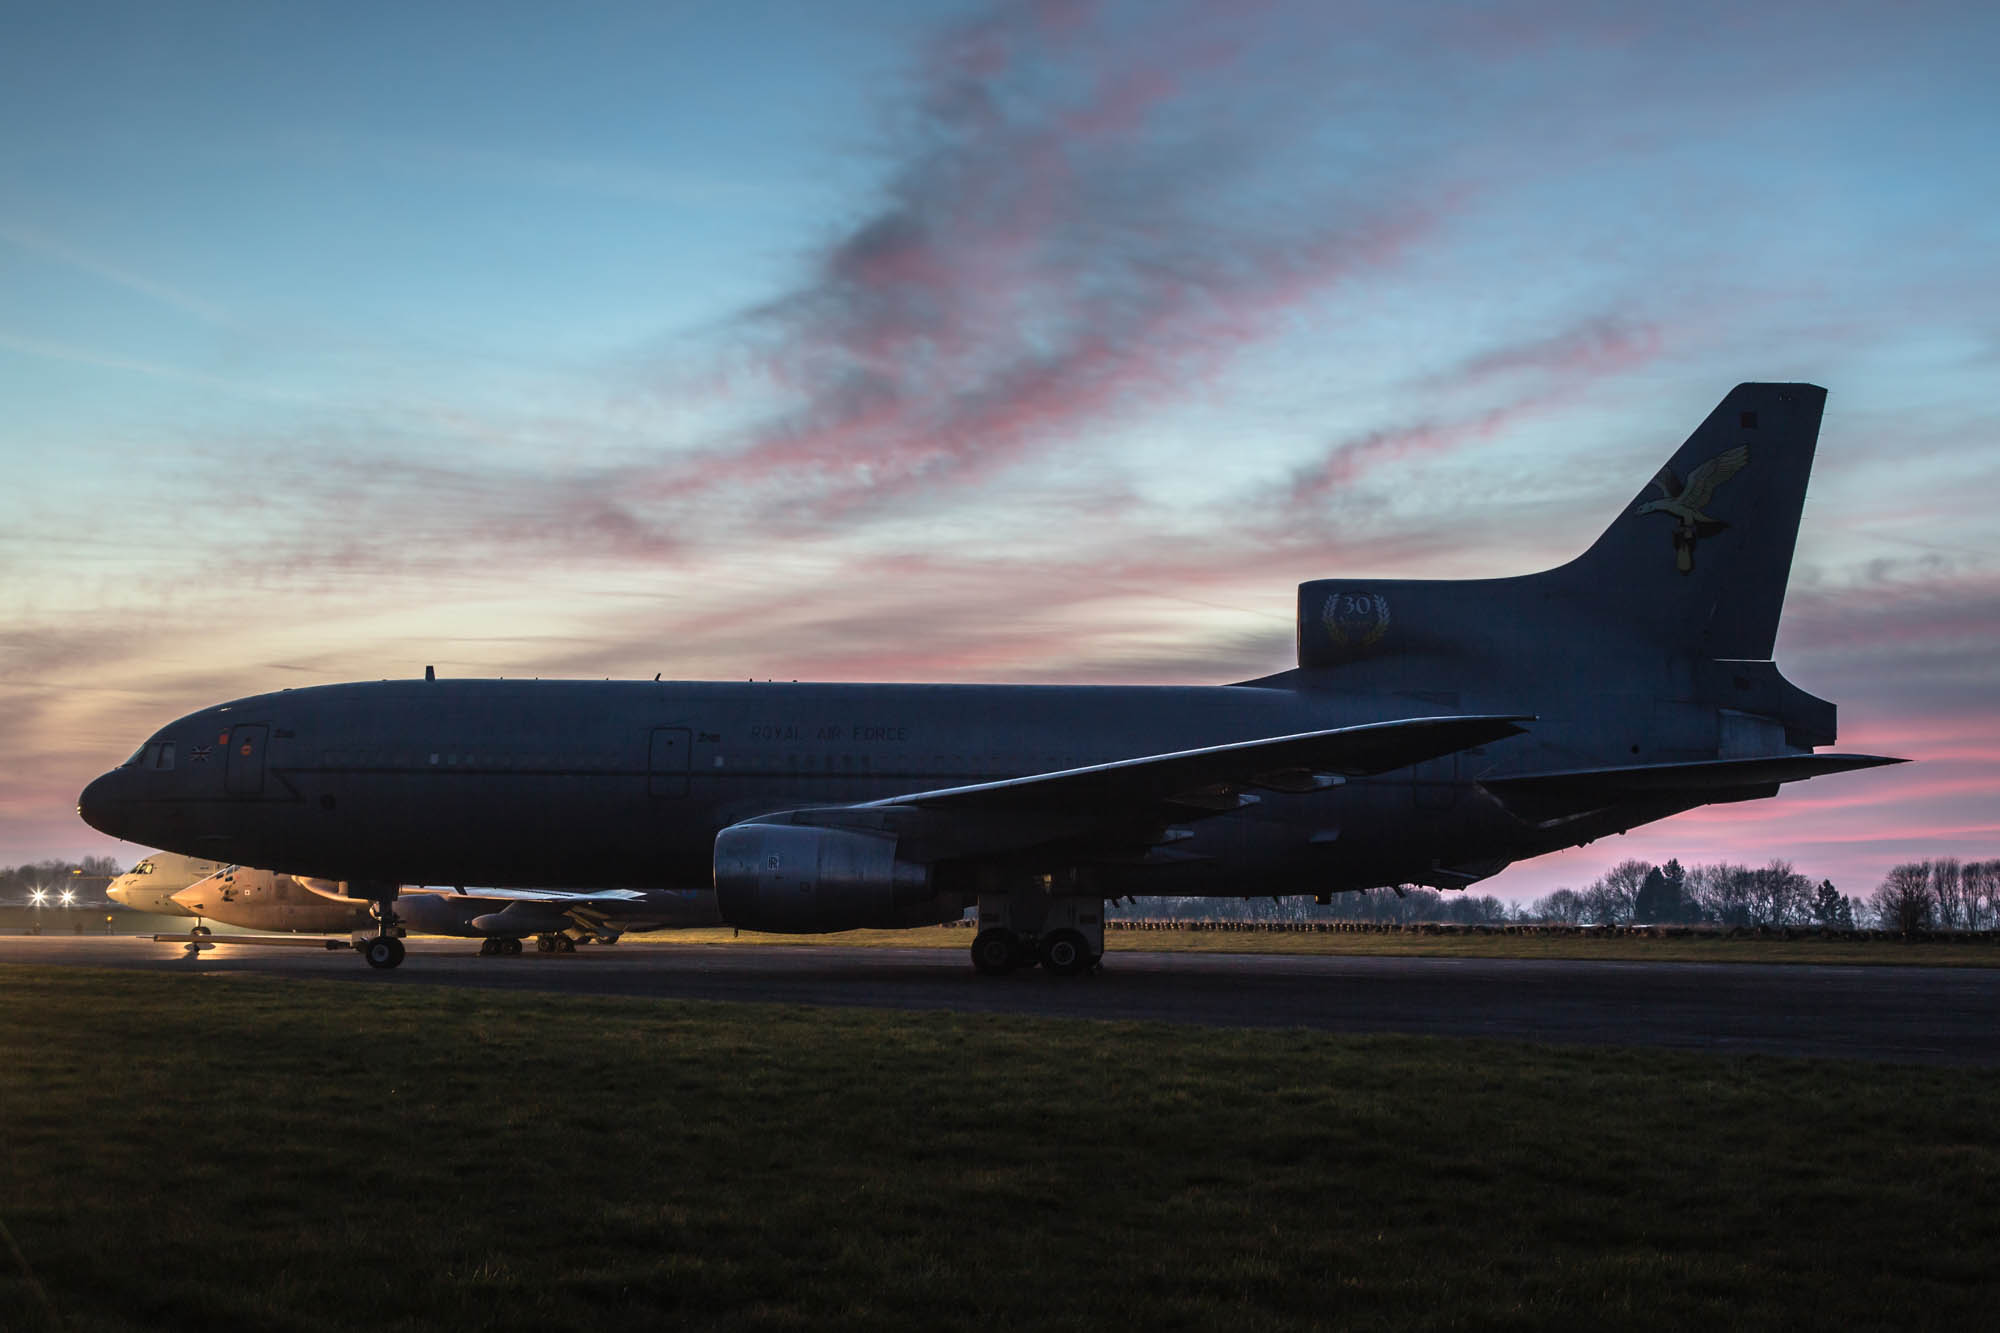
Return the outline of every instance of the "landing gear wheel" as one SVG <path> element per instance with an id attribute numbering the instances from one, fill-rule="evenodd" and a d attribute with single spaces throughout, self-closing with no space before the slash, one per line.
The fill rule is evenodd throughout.
<path id="1" fill-rule="evenodd" d="M 576 953 L 576 942 L 572 939 L 565 935 L 558 935 L 556 950 L 561 953 Z"/>
<path id="2" fill-rule="evenodd" d="M 204 925 L 199 924 L 191 928 L 190 934 L 197 936 L 208 936 L 212 933 L 210 928 Z"/>
<path id="3" fill-rule="evenodd" d="M 553 936 L 548 934 L 543 934 L 537 938 L 537 948 L 539 953 L 548 954 L 556 952 L 558 947 Z"/>
<path id="4" fill-rule="evenodd" d="M 1016 936 L 1010 930 L 991 928 L 979 932 L 971 947 L 971 957 L 976 970 L 984 975 L 1003 975 L 1013 971 L 1023 963 L 1021 946 Z"/>
<path id="5" fill-rule="evenodd" d="M 496 956 L 501 952 L 500 941 L 491 937 L 483 938 L 479 952 L 481 956 Z"/>
<path id="6" fill-rule="evenodd" d="M 502 952 L 508 956 L 517 956 L 523 953 L 523 946 L 519 938 L 508 938 L 501 941 Z"/>
<path id="7" fill-rule="evenodd" d="M 362 950 L 367 963 L 374 969 L 393 969 L 401 964 L 405 955 L 405 948 L 402 941 L 392 936 L 378 936 L 367 941 Z"/>
<path id="8" fill-rule="evenodd" d="M 1052 932 L 1041 939 L 1040 962 L 1046 971 L 1059 976 L 1076 976 L 1087 972 L 1095 960 L 1087 941 L 1079 932 L 1064 929 Z"/>

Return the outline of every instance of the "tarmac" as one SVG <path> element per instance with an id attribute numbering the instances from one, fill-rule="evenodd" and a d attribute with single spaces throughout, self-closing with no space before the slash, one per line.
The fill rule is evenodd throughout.
<path id="1" fill-rule="evenodd" d="M 1018 1014 L 1080 1019 L 1158 1021 L 1225 1027 L 1290 1028 L 1621 1046 L 1656 1046 L 1724 1053 L 2000 1066 L 2000 969 L 1371 957 L 1320 957 L 1117 951 L 1096 975 L 1064 979 L 1033 969 L 998 978 L 977 975 L 962 950 L 828 945 L 779 946 L 634 942 L 584 948 L 573 954 L 481 957 L 472 941 L 413 938 L 406 964 L 392 971 L 372 971 L 353 951 L 313 949 L 295 937 L 282 946 L 224 944 L 190 958 L 181 944 L 110 935 L 0 935 L 0 964 L 122 968 L 164 973 L 330 980 L 360 985 L 435 985 L 574 994 Z"/>

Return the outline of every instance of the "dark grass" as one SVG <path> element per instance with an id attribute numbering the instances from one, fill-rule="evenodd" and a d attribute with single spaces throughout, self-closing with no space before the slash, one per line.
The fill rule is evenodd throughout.
<path id="1" fill-rule="evenodd" d="M 493 993 L 0 966 L 0 1213 L 67 1328 L 1104 1327 L 1984 1326 L 2000 1296 L 2000 1073 L 1390 1037 Z M 47 1326 L 31 1289 L 0 1245 L 0 1326 Z"/>

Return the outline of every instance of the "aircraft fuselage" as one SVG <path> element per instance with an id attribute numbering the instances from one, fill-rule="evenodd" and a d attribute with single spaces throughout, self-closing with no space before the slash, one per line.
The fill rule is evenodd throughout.
<path id="1" fill-rule="evenodd" d="M 85 817 L 139 842 L 316 877 L 413 883 L 689 888 L 709 883 L 715 834 L 730 824 L 768 812 L 863 802 L 908 793 L 1407 715 L 1409 702 L 1269 687 L 1110 687 L 439 680 L 341 684 L 256 696 L 192 714 L 158 731 L 149 746 L 174 746 L 170 769 L 155 760 L 111 771 L 85 794 Z M 1481 772 L 1527 759 L 1526 737 L 1307 795 L 1270 792 L 1225 817 L 1192 820 L 1167 859 L 1099 869 L 1105 893 L 1315 893 L 1424 879 L 1433 866 L 1529 853 L 1523 827 L 1473 785 Z"/>

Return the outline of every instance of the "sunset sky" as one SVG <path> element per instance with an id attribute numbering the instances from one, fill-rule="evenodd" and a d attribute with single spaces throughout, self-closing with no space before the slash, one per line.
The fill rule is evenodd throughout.
<path id="1" fill-rule="evenodd" d="M 1808 379 L 1831 390 L 1777 658 L 1792 681 L 1841 705 L 1841 747 L 1922 760 L 1679 819 L 1511 870 L 1482 887 L 1517 899 L 1587 882 L 1617 859 L 1770 860 L 1865 894 L 1900 859 L 2000 856 L 2000 375 L 2000 11 L 1988 4 L 1358 5 L 1331 2 L 478 4 L 61 4 L 11 12 L 0 61 L 0 864 L 68 854 L 140 855 L 76 820 L 76 792 L 165 720 L 223 698 L 320 681 L 416 674 L 1052 682 L 1231 682 L 1291 666 L 1294 585 L 1326 576 L 1456 578 L 1528 572 L 1578 553 L 1736 381 Z"/>

